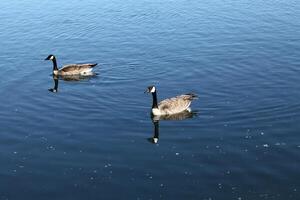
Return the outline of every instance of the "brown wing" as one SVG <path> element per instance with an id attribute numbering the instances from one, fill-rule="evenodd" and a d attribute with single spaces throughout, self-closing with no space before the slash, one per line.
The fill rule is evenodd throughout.
<path id="1" fill-rule="evenodd" d="M 64 67 L 60 69 L 60 71 L 67 72 L 76 71 L 80 71 L 91 68 L 95 67 L 97 64 L 98 63 L 93 64 L 87 63 L 89 64 L 71 64 L 63 66 Z"/>
<path id="2" fill-rule="evenodd" d="M 191 102 L 194 98 L 195 97 L 190 94 L 185 94 L 187 95 L 182 95 L 167 99 L 164 100 L 160 102 L 158 106 L 160 111 L 164 114 L 172 114 L 181 112 L 185 110 L 190 106 Z"/>

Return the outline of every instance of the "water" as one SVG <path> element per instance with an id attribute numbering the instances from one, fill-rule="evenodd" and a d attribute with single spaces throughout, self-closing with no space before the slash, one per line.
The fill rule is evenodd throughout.
<path id="1" fill-rule="evenodd" d="M 1 70 L 0 91 L 0 199 L 193 199 L 300 199 L 300 134 L 300 81 L 299 77 L 300 47 L 299 39 L 300 3 L 294 0 L 254 1 L 205 0 L 201 1 L 184 0 L 100 1 L 45 1 L 30 0 L 22 2 L 0 1 L 0 66 Z M 181 120 L 163 120 L 152 122 L 149 113 L 152 97 L 143 93 L 147 86 L 153 84 L 157 86 L 159 100 L 188 92 L 196 92 L 200 98 L 191 105 L 197 115 Z M 60 79 L 57 94 L 47 90 L 55 85 L 51 75 L 52 63 L 43 60 L 49 54 L 56 54 L 59 65 L 84 62 L 98 62 L 97 76 L 77 81 L 68 81 Z M 157 144 L 152 144 L 156 126 Z"/>

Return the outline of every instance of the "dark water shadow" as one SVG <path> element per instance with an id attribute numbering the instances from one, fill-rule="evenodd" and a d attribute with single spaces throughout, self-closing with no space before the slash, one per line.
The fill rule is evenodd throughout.
<path id="1" fill-rule="evenodd" d="M 155 116 L 151 114 L 151 119 L 153 124 L 154 130 L 154 132 L 153 137 L 146 139 L 150 142 L 154 144 L 157 144 L 159 139 L 159 121 L 162 120 L 168 120 L 179 121 L 187 119 L 192 118 L 198 115 L 198 112 L 196 111 L 188 112 L 190 111 L 183 111 L 183 112 L 171 115 L 159 116 Z"/>
<path id="2" fill-rule="evenodd" d="M 74 82 L 86 80 L 90 80 L 89 79 L 97 77 L 97 74 L 95 73 L 92 74 L 87 76 L 79 75 L 74 75 L 62 76 L 52 75 L 54 84 L 53 88 L 47 89 L 51 92 L 56 93 L 58 92 L 58 87 L 60 79 L 61 80 L 65 81 Z"/>

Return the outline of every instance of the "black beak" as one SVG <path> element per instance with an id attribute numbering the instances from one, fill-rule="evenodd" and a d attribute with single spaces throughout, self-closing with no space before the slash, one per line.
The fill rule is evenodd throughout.
<path id="1" fill-rule="evenodd" d="M 149 93 L 149 89 L 147 89 L 143 92 L 145 93 Z"/>
<path id="2" fill-rule="evenodd" d="M 47 58 L 43 59 L 46 60 L 50 60 Z"/>

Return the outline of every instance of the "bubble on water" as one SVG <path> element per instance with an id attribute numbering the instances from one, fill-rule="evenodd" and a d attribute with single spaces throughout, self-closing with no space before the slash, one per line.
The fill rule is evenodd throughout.
<path id="1" fill-rule="evenodd" d="M 53 146 L 49 146 L 45 148 L 49 149 L 47 150 L 51 150 L 55 151 L 55 147 Z"/>
<path id="2" fill-rule="evenodd" d="M 222 189 L 222 184 L 220 183 L 218 183 L 218 188 L 221 189 Z"/>
<path id="3" fill-rule="evenodd" d="M 177 152 L 174 154 L 177 156 L 180 154 Z"/>
<path id="4" fill-rule="evenodd" d="M 245 138 L 247 139 L 251 139 L 251 136 L 250 135 L 246 135 Z"/>
<path id="5" fill-rule="evenodd" d="M 108 163 L 104 165 L 105 168 L 113 166 L 109 163 Z"/>
<path id="6" fill-rule="evenodd" d="M 270 146 L 267 144 L 263 144 L 263 148 L 264 147 L 268 148 Z"/>

